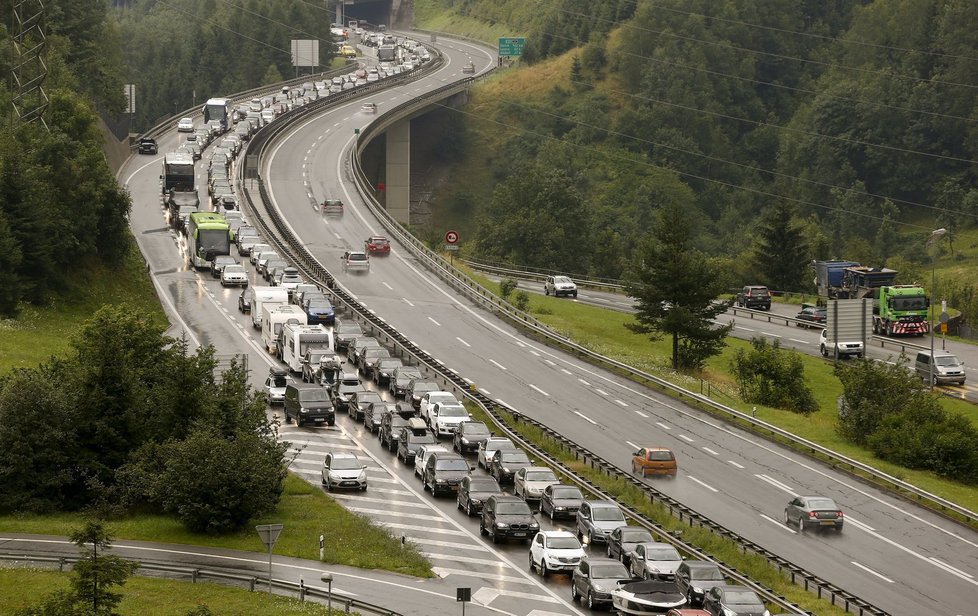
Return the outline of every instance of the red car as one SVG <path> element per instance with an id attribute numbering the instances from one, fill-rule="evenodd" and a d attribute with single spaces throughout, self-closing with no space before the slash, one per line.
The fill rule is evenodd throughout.
<path id="1" fill-rule="evenodd" d="M 370 254 L 389 254 L 390 250 L 390 242 L 385 236 L 370 236 L 365 242 L 365 251 Z"/>

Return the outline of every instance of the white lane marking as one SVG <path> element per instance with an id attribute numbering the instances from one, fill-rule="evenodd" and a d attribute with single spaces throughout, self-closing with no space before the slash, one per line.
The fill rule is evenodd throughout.
<path id="1" fill-rule="evenodd" d="M 415 512 L 404 512 L 392 511 L 388 509 L 378 509 L 366 507 L 345 506 L 345 508 L 356 513 L 368 514 L 372 516 L 382 516 L 404 517 L 421 520 L 427 520 L 445 522 L 446 518 L 440 515 L 435 516 L 419 514 Z"/>
<path id="2" fill-rule="evenodd" d="M 755 478 L 756 477 L 778 489 L 783 491 L 793 496 L 798 496 L 791 487 L 764 474 L 755 474 Z"/>
<path id="3" fill-rule="evenodd" d="M 804 341 L 792 338 L 789 338 L 789 341 L 795 342 L 801 344 L 809 344 L 809 342 L 808 341 Z"/>
<path id="4" fill-rule="evenodd" d="M 656 422 L 656 426 L 657 425 L 663 429 L 666 430 L 671 430 L 671 426 L 668 426 L 668 425 L 661 422 Z"/>
<path id="5" fill-rule="evenodd" d="M 502 365 L 498 362 L 492 359 L 487 360 L 500 369 L 506 371 L 504 370 L 508 370 Z"/>
<path id="6" fill-rule="evenodd" d="M 590 386 L 590 383 L 589 383 L 585 380 L 581 378 L 576 379 L 581 383 L 586 386 Z"/>
<path id="7" fill-rule="evenodd" d="M 383 285 L 389 290 L 393 290 L 393 287 L 392 287 L 387 283 L 386 282 L 382 282 Z"/>
<path id="8" fill-rule="evenodd" d="M 703 450 L 715 456 L 716 456 L 720 455 L 715 451 L 709 448 L 704 446 L 705 447 L 702 447 Z"/>
<path id="9" fill-rule="evenodd" d="M 486 546 L 482 544 L 470 544 L 455 542 L 438 540 L 421 537 L 416 537 L 411 540 L 418 545 L 445 547 L 460 550 L 487 552 L 488 550 Z"/>
<path id="10" fill-rule="evenodd" d="M 627 408 L 629 405 L 623 401 L 618 399 L 615 399 L 614 402 L 624 408 Z"/>
<path id="11" fill-rule="evenodd" d="M 788 527 L 780 521 L 774 519 L 770 517 L 765 514 L 760 514 L 760 517 L 776 525 L 780 528 L 789 532 L 793 534 L 797 534 L 796 531 Z"/>
<path id="12" fill-rule="evenodd" d="M 845 523 L 853 525 L 863 530 L 870 531 L 875 531 L 876 529 L 868 525 L 849 516 L 845 516 Z"/>
<path id="13" fill-rule="evenodd" d="M 744 331 L 753 332 L 756 330 L 748 328 L 740 326 L 739 326 L 736 328 Z"/>
<path id="14" fill-rule="evenodd" d="M 896 583 L 891 579 L 858 562 L 854 561 L 850 561 L 852 565 L 853 565 L 889 583 Z"/>
<path id="15" fill-rule="evenodd" d="M 402 298 L 402 300 L 410 306 L 413 307 L 416 305 L 406 298 Z"/>
<path id="16" fill-rule="evenodd" d="M 528 384 L 528 386 L 544 396 L 548 397 L 551 395 L 550 394 L 538 387 L 533 384 Z"/>
<path id="17" fill-rule="evenodd" d="M 746 468 L 742 465 L 734 461 L 730 460 L 726 461 L 731 465 L 739 469 L 743 469 Z"/>
<path id="18" fill-rule="evenodd" d="M 542 598 L 538 595 L 507 590 L 503 591 L 487 587 L 484 587 L 473 593 L 472 597 L 473 601 L 477 601 L 484 606 L 488 606 L 494 599 L 501 595 L 509 598 L 531 600 L 549 600 L 549 598 Z M 549 612 L 541 612 L 538 610 L 534 610 L 538 616 L 542 616 L 545 614 L 554 614 Z"/>
<path id="19" fill-rule="evenodd" d="M 625 443 L 637 451 L 641 449 L 640 445 L 636 445 L 636 444 L 626 440 Z"/>
<path id="20" fill-rule="evenodd" d="M 760 332 L 764 335 L 765 335 L 776 338 L 782 338 L 782 336 L 781 335 L 768 332 L 762 332 L 764 331 Z"/>
<path id="21" fill-rule="evenodd" d="M 608 395 L 608 393 L 602 389 L 596 388 L 594 391 L 600 395 L 603 396 L 607 397 Z"/>
<path id="22" fill-rule="evenodd" d="M 337 240 L 341 240 L 342 238 L 342 236 L 338 233 L 334 232 L 334 235 Z"/>
<path id="23" fill-rule="evenodd" d="M 556 366 L 556 363 L 553 361 L 549 359 L 545 359 L 544 361 L 547 365 L 552 366 Z"/>
<path id="24" fill-rule="evenodd" d="M 471 345 L 460 337 L 456 337 L 456 341 L 457 340 L 465 346 L 467 347 L 471 347 Z"/>
<path id="25" fill-rule="evenodd" d="M 483 388 L 479 388 L 478 391 L 479 391 L 485 395 L 490 397 L 491 393 L 489 390 Z"/>
<path id="26" fill-rule="evenodd" d="M 593 425 L 597 425 L 597 422 L 596 422 L 578 411 L 573 411 L 574 413 L 587 421 Z"/>
<path id="27" fill-rule="evenodd" d="M 641 411 L 637 410 L 633 411 L 638 415 L 643 418 L 648 418 L 649 416 L 645 413 Z"/>
<path id="28" fill-rule="evenodd" d="M 967 578 L 974 579 L 974 576 L 968 573 L 956 568 L 933 557 L 930 557 L 930 561 L 942 568 L 950 572 L 959 576 L 966 576 Z"/>
<path id="29" fill-rule="evenodd" d="M 499 562 L 495 560 L 451 554 L 445 554 L 419 550 L 422 555 L 432 560 L 450 561 L 454 562 L 485 565 L 499 568 Z"/>
<path id="30" fill-rule="evenodd" d="M 440 323 L 431 317 L 429 317 L 431 316 L 427 317 L 431 322 L 440 327 L 441 325 Z"/>
<path id="31" fill-rule="evenodd" d="M 541 357 L 540 353 L 536 352 L 536 351 L 531 349 L 530 352 L 533 355 L 537 357 Z"/>
<path id="32" fill-rule="evenodd" d="M 678 437 L 690 443 L 694 442 L 694 439 L 691 438 L 684 434 L 679 434 Z"/>
<path id="33" fill-rule="evenodd" d="M 564 368 L 561 368 L 561 371 L 567 375 L 569 375 L 569 376 L 573 374 L 572 372 Z"/>
<path id="34" fill-rule="evenodd" d="M 437 567 L 432 567 L 432 572 L 440 578 L 446 577 L 450 575 L 454 575 L 462 577 L 472 577 L 484 580 L 490 580 L 502 582 L 507 582 L 520 584 L 533 585 L 533 581 L 511 576 L 485 573 L 457 569 Z M 575 613 L 580 613 L 575 610 Z"/>
<path id="35" fill-rule="evenodd" d="M 460 530 L 440 528 L 428 525 L 415 525 L 384 521 L 385 520 L 372 520 L 372 522 L 388 528 L 402 530 L 412 530 L 420 532 L 451 535 L 456 536 L 469 536 L 467 532 Z"/>
<path id="36" fill-rule="evenodd" d="M 688 475 L 687 476 L 689 479 L 699 484 L 715 493 L 719 493 L 719 490 L 692 476 Z"/>
<path id="37" fill-rule="evenodd" d="M 518 340 L 514 340 L 516 344 L 522 348 L 526 348 L 527 345 L 517 339 Z"/>
<path id="38" fill-rule="evenodd" d="M 410 501 L 399 501 L 386 498 L 365 497 L 358 494 L 348 493 L 337 493 L 330 495 L 337 500 L 352 500 L 356 502 L 365 502 L 384 503 L 401 507 L 428 508 L 427 504 Z"/>

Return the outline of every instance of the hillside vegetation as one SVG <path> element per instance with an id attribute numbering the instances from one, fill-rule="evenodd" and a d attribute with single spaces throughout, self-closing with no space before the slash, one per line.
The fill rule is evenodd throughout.
<path id="1" fill-rule="evenodd" d="M 729 2 L 673 0 L 651 3 L 615 2 L 511 2 L 424 0 L 417 16 L 439 23 L 483 21 L 497 30 L 508 28 L 527 36 L 527 53 L 518 69 L 503 72 L 472 92 L 470 104 L 461 110 L 466 145 L 451 180 L 439 191 L 433 225 L 459 224 L 472 241 L 463 248 L 475 257 L 582 274 L 623 277 L 654 212 L 669 202 L 679 202 L 706 224 L 701 249 L 728 259 L 738 282 L 771 282 L 766 261 L 757 251 L 758 229 L 784 210 L 804 241 L 804 255 L 785 290 L 807 290 L 812 276 L 803 263 L 817 258 L 846 258 L 903 270 L 910 282 L 930 260 L 924 246 L 932 228 L 948 227 L 951 240 L 939 248 L 947 260 L 964 248 L 978 214 L 978 184 L 973 172 L 977 74 L 975 32 L 967 26 L 978 21 L 978 4 L 956 0 L 792 1 Z"/>

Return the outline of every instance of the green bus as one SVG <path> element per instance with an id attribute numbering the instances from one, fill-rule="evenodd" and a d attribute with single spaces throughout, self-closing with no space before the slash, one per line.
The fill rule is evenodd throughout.
<path id="1" fill-rule="evenodd" d="M 197 269 L 207 267 L 216 256 L 230 254 L 230 248 L 234 238 L 234 234 L 225 218 L 222 214 L 214 212 L 195 212 L 190 215 L 187 227 L 187 240 L 188 256 L 191 263 Z"/>

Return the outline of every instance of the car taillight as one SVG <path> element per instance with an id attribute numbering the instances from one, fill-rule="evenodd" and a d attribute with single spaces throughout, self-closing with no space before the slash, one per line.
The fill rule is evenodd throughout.
<path id="1" fill-rule="evenodd" d="M 837 511 L 836 513 L 838 518 L 840 518 L 844 517 L 844 515 L 842 511 Z"/>
<path id="2" fill-rule="evenodd" d="M 807 513 L 810 518 L 816 518 L 817 516 L 816 512 L 812 511 Z"/>

